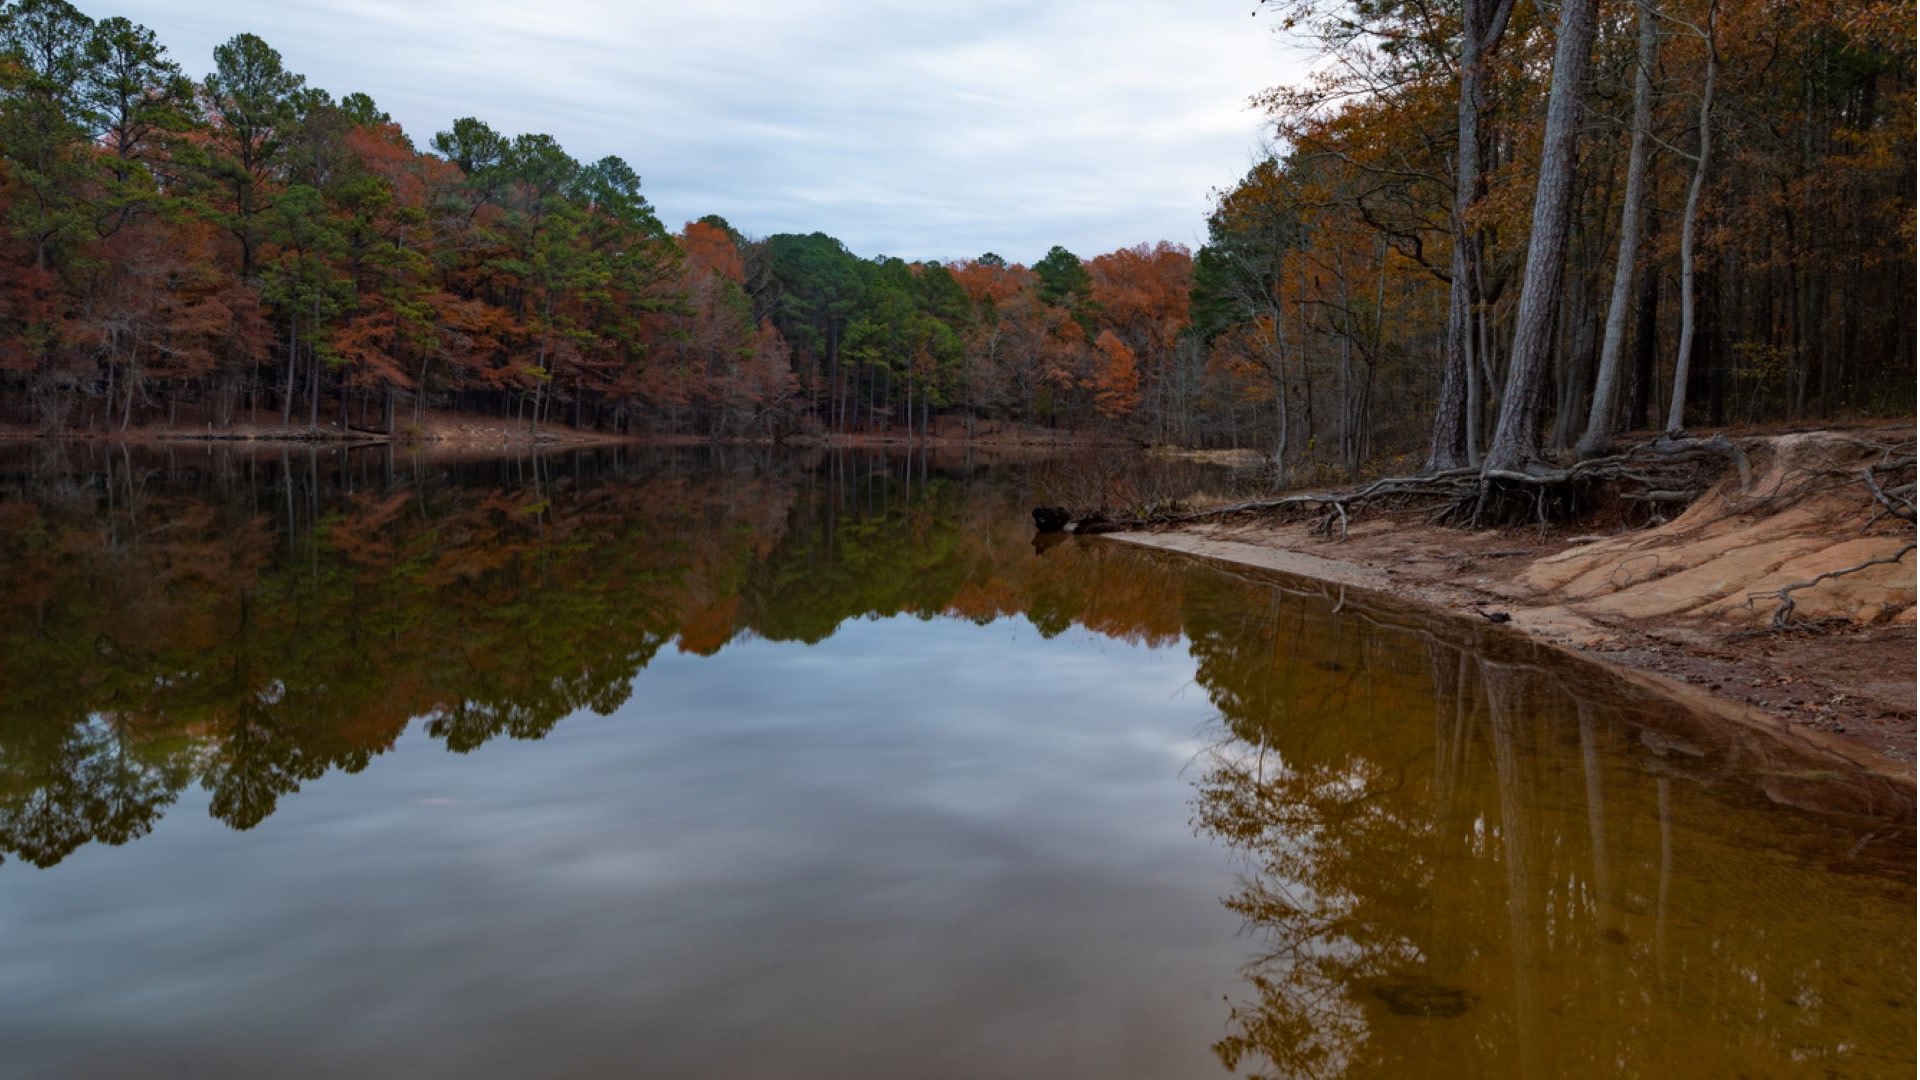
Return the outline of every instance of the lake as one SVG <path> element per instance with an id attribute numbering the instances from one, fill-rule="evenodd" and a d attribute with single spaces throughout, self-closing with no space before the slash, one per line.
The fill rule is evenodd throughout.
<path id="1" fill-rule="evenodd" d="M 1131 1077 L 1497 1075 L 1912 1075 L 1915 1031 L 1912 791 L 1836 769 L 1762 733 L 1730 730 L 1514 635 L 1300 580 L 1221 567 L 1099 539 L 1034 538 L 1025 510 L 1044 498 L 1051 466 L 946 450 L 916 455 L 620 448 L 496 457 L 330 450 L 38 443 L 0 453 L 0 838 L 0 1038 L 8 1076 Z"/>

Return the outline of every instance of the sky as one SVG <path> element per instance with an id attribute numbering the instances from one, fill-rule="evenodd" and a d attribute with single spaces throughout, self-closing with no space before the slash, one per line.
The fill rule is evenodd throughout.
<path id="1" fill-rule="evenodd" d="M 282 53 L 288 67 L 333 93 L 367 92 L 423 146 L 456 117 L 475 115 L 504 133 L 546 132 L 583 162 L 617 153 L 641 173 L 645 192 L 669 228 L 715 212 L 749 235 L 823 230 L 861 254 L 944 260 L 991 252 L 1029 264 L 1058 243 L 1086 257 L 1136 243 L 1164 240 L 1198 246 L 1212 191 L 1235 182 L 1261 152 L 1265 127 L 1249 96 L 1299 76 L 1311 59 L 1277 37 L 1276 21 L 1248 0 L 1103 0 L 1092 2 L 789 0 L 783 3 L 554 0 L 117 0 L 79 3 L 95 18 L 120 14 L 153 28 L 190 76 L 206 74 L 214 45 L 242 31 L 258 34 Z"/>

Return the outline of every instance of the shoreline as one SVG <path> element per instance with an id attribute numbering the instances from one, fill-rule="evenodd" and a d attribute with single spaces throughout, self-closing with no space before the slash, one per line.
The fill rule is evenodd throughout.
<path id="1" fill-rule="evenodd" d="M 1903 729 L 1890 740 L 1872 740 L 1858 728 L 1834 730 L 1806 723 L 1796 707 L 1780 702 L 1746 700 L 1725 689 L 1745 674 L 1733 666 L 1690 653 L 1686 638 L 1697 632 L 1668 620 L 1662 625 L 1622 628 L 1573 609 L 1562 596 L 1523 597 L 1484 578 L 1467 584 L 1421 569 L 1396 546 L 1357 551 L 1358 558 L 1335 558 L 1299 549 L 1283 529 L 1263 529 L 1256 535 L 1215 526 L 1101 534 L 1100 538 L 1243 568 L 1295 577 L 1338 588 L 1351 588 L 1450 618 L 1468 619 L 1496 608 L 1508 620 L 1482 629 L 1516 634 L 1715 719 L 1792 744 L 1795 749 L 1911 788 L 1915 785 L 1911 709 Z M 1509 580 L 1533 565 L 1544 552 L 1480 551 L 1478 558 L 1514 559 Z M 1812 664 L 1802 662 L 1788 681 L 1813 677 Z M 1907 647 L 1906 687 L 1913 690 L 1912 650 Z"/>
<path id="2" fill-rule="evenodd" d="M 1059 452 L 1075 450 L 1125 448 L 1133 443 L 1076 438 L 1072 433 L 1045 435 L 1034 433 L 999 433 L 973 437 L 891 435 L 868 433 L 828 435 L 799 435 L 781 439 L 663 434 L 616 434 L 566 429 L 537 432 L 489 432 L 408 436 L 355 431 L 343 434 L 335 430 L 277 429 L 263 431 L 165 432 L 145 431 L 111 432 L 62 431 L 48 433 L 0 429 L 0 443 L 90 443 L 140 445 L 224 445 L 348 448 L 387 446 L 420 450 L 443 449 L 471 450 L 545 448 L 580 448 L 621 445 L 671 447 L 728 446 L 783 447 L 793 449 L 859 449 L 904 450 L 966 448 Z"/>

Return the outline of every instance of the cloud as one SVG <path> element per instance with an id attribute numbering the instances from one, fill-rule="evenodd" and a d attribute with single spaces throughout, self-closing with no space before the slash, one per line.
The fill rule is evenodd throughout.
<path id="1" fill-rule="evenodd" d="M 858 253 L 946 259 L 993 251 L 1029 263 L 1057 242 L 1086 255 L 1144 241 L 1198 242 L 1211 190 L 1236 180 L 1258 149 L 1263 124 L 1246 99 L 1303 71 L 1305 59 L 1275 40 L 1271 20 L 1248 18 L 1251 3 L 927 3 L 808 0 L 772 5 L 739 2 L 598 4 L 579 0 L 377 3 L 366 0 L 209 0 L 183 12 L 178 4 L 140 0 L 120 12 L 155 29 L 190 74 L 208 69 L 213 45 L 242 30 L 262 35 L 313 83 L 336 93 L 368 92 L 421 142 L 459 116 L 476 115 L 505 132 L 547 131 L 583 161 L 618 153 L 641 171 L 647 192 L 669 225 L 716 212 L 751 234 L 820 230 L 839 237 Z"/>

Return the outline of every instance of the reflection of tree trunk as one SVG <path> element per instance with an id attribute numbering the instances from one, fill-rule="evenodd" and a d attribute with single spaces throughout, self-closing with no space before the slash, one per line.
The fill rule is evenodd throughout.
<path id="1" fill-rule="evenodd" d="M 1671 824 L 1669 809 L 1670 778 L 1662 777 L 1657 779 L 1658 809 L 1660 836 L 1660 866 L 1656 907 L 1655 940 L 1656 969 L 1660 983 L 1664 986 L 1666 970 L 1666 943 L 1667 909 L 1672 861 Z"/>
<path id="2" fill-rule="evenodd" d="M 1530 891 L 1530 860 L 1524 826 L 1527 813 L 1518 747 L 1517 681 L 1522 675 L 1510 669 L 1482 662 L 1482 682 L 1486 689 L 1500 806 L 1501 833 L 1507 877 L 1511 937 L 1510 946 L 1515 982 L 1515 1018 L 1520 1066 L 1515 1075 L 1540 1076 L 1533 1036 L 1538 1029 L 1537 1003 L 1531 978 L 1535 964 L 1534 933 L 1534 906 Z"/>
<path id="3" fill-rule="evenodd" d="M 317 450 L 309 444 L 307 455 L 308 516 L 310 521 L 317 523 L 320 519 L 319 493 L 317 459 Z M 314 581 L 318 582 L 318 545 L 310 542 L 308 546 L 311 576 Z"/>
<path id="4" fill-rule="evenodd" d="M 290 548 L 297 534 L 297 520 L 295 514 L 293 479 L 289 454 L 283 449 L 282 454 L 282 480 L 285 490 L 285 497 L 287 516 L 287 540 Z"/>
<path id="5" fill-rule="evenodd" d="M 1601 774 L 1590 706 L 1583 700 L 1575 703 L 1578 711 L 1580 740 L 1585 778 L 1587 809 L 1592 850 L 1597 922 L 1597 929 L 1605 931 L 1612 923 L 1614 902 L 1611 887 L 1605 832 L 1605 815 Z"/>
<path id="6" fill-rule="evenodd" d="M 1472 825 L 1463 812 L 1462 792 L 1466 789 L 1475 707 L 1472 656 L 1429 639 L 1435 710 L 1435 769 L 1431 835 L 1434 873 L 1429 896 L 1453 895 L 1441 883 L 1456 876 L 1464 858 L 1471 859 L 1467 849 Z M 1447 921 L 1471 915 L 1437 903 L 1429 905 L 1430 923 L 1424 957 L 1435 972 L 1463 970 L 1470 961 L 1466 936 L 1446 931 Z"/>
<path id="7" fill-rule="evenodd" d="M 1448 835 L 1458 793 L 1463 785 L 1471 732 L 1472 704 L 1470 698 L 1469 655 L 1442 646 L 1437 640 L 1429 640 L 1429 648 L 1433 674 L 1433 694 L 1435 706 L 1435 781 L 1434 822 L 1440 835 Z"/>

